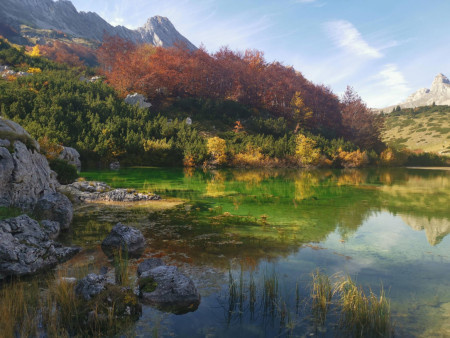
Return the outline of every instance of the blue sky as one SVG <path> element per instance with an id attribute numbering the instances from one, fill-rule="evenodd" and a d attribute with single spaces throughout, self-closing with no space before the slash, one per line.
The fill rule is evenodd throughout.
<path id="1" fill-rule="evenodd" d="M 150 16 L 159 15 L 168 17 L 180 32 L 198 47 L 202 42 L 208 51 L 213 52 L 222 46 L 243 50 L 248 48 L 263 50 L 268 61 L 279 61 L 302 72 L 304 76 L 315 83 L 328 85 L 338 95 L 344 91 L 347 85 L 351 85 L 371 107 L 382 107 L 402 102 L 408 95 L 422 87 L 429 88 L 434 77 L 440 72 L 450 77 L 450 0 L 280 0 L 274 1 L 262 0 L 97 0 L 71 0 L 79 11 L 95 11 L 114 26 L 119 24 L 132 28 L 141 27 Z"/>

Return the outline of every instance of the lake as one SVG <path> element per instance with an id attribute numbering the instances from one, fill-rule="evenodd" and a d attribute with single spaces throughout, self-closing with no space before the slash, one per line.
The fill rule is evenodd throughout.
<path id="1" fill-rule="evenodd" d="M 117 221 L 140 228 L 146 237 L 148 245 L 142 259 L 132 262 L 133 275 L 138 262 L 144 258 L 161 257 L 168 264 L 176 265 L 194 281 L 203 298 L 198 310 L 182 315 L 167 314 L 145 305 L 142 316 L 130 330 L 131 334 L 142 336 L 149 335 L 191 337 L 337 336 L 339 319 L 332 306 L 325 322 L 318 323 L 310 309 L 311 273 L 318 269 L 335 279 L 348 275 L 366 290 L 379 294 L 382 286 L 391 303 L 392 320 L 397 336 L 450 336 L 450 193 L 450 171 L 413 169 L 317 170 L 203 170 L 168 168 L 128 168 L 115 171 L 90 171 L 81 173 L 86 179 L 103 181 L 114 187 L 123 187 L 154 192 L 165 199 L 151 204 L 125 207 L 114 205 L 84 205 L 76 210 L 72 231 L 63 238 L 65 242 L 83 246 L 84 251 L 59 269 L 73 268 L 88 262 L 90 270 L 97 272 L 101 266 L 110 264 L 100 249 L 100 243 Z M 267 307 L 267 286 L 270 281 L 276 284 L 276 301 Z"/>

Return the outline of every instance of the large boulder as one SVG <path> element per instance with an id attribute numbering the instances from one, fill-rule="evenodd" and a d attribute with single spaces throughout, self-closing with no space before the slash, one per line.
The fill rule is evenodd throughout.
<path id="1" fill-rule="evenodd" d="M 21 276 L 33 274 L 53 266 L 70 258 L 81 250 L 77 247 L 65 247 L 49 238 L 47 234 L 41 227 L 38 222 L 25 215 L 0 221 L 0 280 L 10 276 Z"/>
<path id="2" fill-rule="evenodd" d="M 68 198 L 64 195 L 60 193 L 56 192 L 54 193 L 50 193 L 45 195 L 37 201 L 33 211 L 34 215 L 40 220 L 47 220 L 59 222 L 61 230 L 67 230 L 69 227 L 73 217 L 73 208 L 72 204 Z"/>
<path id="3" fill-rule="evenodd" d="M 200 303 L 200 296 L 192 280 L 183 274 L 174 266 L 169 266 L 161 265 L 141 273 L 139 281 L 139 289 L 141 298 L 144 302 L 156 307 L 163 311 L 171 312 L 177 314 L 183 314 L 197 309 Z"/>
<path id="4" fill-rule="evenodd" d="M 61 228 L 60 229 L 60 224 L 59 222 L 47 220 L 44 220 L 40 222 L 41 224 L 41 226 L 44 231 L 49 237 L 51 239 L 55 239 L 59 236 Z"/>
<path id="5" fill-rule="evenodd" d="M 131 257 L 139 257 L 142 253 L 145 247 L 146 242 L 144 237 L 142 233 L 137 229 L 125 225 L 121 223 L 117 223 L 113 228 L 108 236 L 104 240 L 102 243 L 102 249 L 107 256 L 112 256 L 120 250 L 126 254 Z"/>
<path id="6" fill-rule="evenodd" d="M 76 149 L 69 147 L 63 147 L 63 148 L 58 157 L 63 160 L 67 162 L 69 164 L 74 165 L 77 169 L 79 171 L 81 170 L 81 166 L 80 155 Z"/>
<path id="7" fill-rule="evenodd" d="M 39 144 L 19 125 L 12 121 L 0 118 L 0 139 L 2 140 L 0 148 L 0 206 L 12 206 L 24 209 L 32 209 L 38 200 L 40 198 L 46 194 L 54 192 L 59 185 L 56 179 L 56 174 L 51 170 L 45 157 L 39 153 Z"/>

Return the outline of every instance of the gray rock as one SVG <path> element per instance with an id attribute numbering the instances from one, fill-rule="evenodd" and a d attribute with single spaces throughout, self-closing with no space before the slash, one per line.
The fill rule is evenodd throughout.
<path id="1" fill-rule="evenodd" d="M 101 199 L 105 201 L 124 202 L 149 201 L 147 200 L 159 200 L 161 196 L 150 194 L 145 194 L 139 193 L 134 190 L 130 189 L 115 189 L 105 193 L 101 195 Z"/>
<path id="2" fill-rule="evenodd" d="M 106 289 L 107 280 L 105 275 L 98 275 L 93 273 L 88 275 L 82 279 L 78 281 L 75 287 L 75 293 L 80 296 L 85 300 L 89 300 L 99 294 Z"/>
<path id="3" fill-rule="evenodd" d="M 44 231 L 49 237 L 51 239 L 55 239 L 59 236 L 60 232 L 60 223 L 55 221 L 43 220 L 42 222 L 41 220 L 41 225 Z"/>
<path id="4" fill-rule="evenodd" d="M 149 258 L 151 259 L 147 259 L 140 263 L 137 269 L 137 273 L 138 277 L 139 277 L 144 273 L 155 268 L 156 267 L 165 265 L 163 261 L 161 259 L 157 258 Z"/>
<path id="5" fill-rule="evenodd" d="M 141 94 L 136 93 L 132 94 L 128 94 L 126 98 L 123 100 L 127 103 L 131 105 L 137 105 L 141 108 L 149 108 L 153 105 L 151 103 L 147 102 L 145 97 Z"/>
<path id="6" fill-rule="evenodd" d="M 51 170 L 45 157 L 38 152 L 39 148 L 38 144 L 21 126 L 14 122 L 0 118 L 0 139 L 7 140 L 13 145 L 13 153 L 4 147 L 0 147 L 0 187 L 0 206 L 12 206 L 24 209 L 32 209 L 38 200 L 40 198 L 46 194 L 54 192 L 59 185 L 56 179 L 56 174 Z"/>
<path id="7" fill-rule="evenodd" d="M 92 182 L 83 181 L 85 182 L 75 182 L 71 184 L 59 187 L 59 191 L 66 194 L 70 194 L 74 200 L 81 202 L 106 201 L 109 202 L 131 202 L 144 201 L 159 200 L 161 199 L 160 195 L 139 193 L 132 189 L 113 189 L 105 183 L 92 181 Z"/>
<path id="8" fill-rule="evenodd" d="M 59 155 L 59 158 L 66 161 L 69 164 L 74 165 L 77 169 L 79 171 L 81 170 L 81 166 L 80 155 L 76 149 L 69 147 L 63 147 L 63 149 Z"/>
<path id="9" fill-rule="evenodd" d="M 112 256 L 120 249 L 124 252 L 133 257 L 137 257 L 141 255 L 144 249 L 146 242 L 144 237 L 142 233 L 137 229 L 124 225 L 121 223 L 117 223 L 113 228 L 110 233 L 105 239 L 102 243 L 102 249 L 108 256 Z"/>
<path id="10" fill-rule="evenodd" d="M 9 140 L 5 139 L 0 139 L 0 147 L 4 147 L 6 148 L 10 146 L 11 142 Z"/>
<path id="11" fill-rule="evenodd" d="M 54 266 L 70 258 L 81 250 L 77 247 L 65 247 L 49 238 L 47 234 L 40 226 L 38 222 L 25 215 L 0 221 L 0 280 L 9 276 L 19 276 L 30 275 Z"/>
<path id="12" fill-rule="evenodd" d="M 184 275 L 174 266 L 158 266 L 141 274 L 140 281 L 140 295 L 144 302 L 157 307 L 162 310 L 177 314 L 181 314 L 196 310 L 200 303 L 200 296 L 192 280 Z M 156 283 L 156 288 L 151 292 L 145 292 L 145 280 Z"/>
<path id="13" fill-rule="evenodd" d="M 112 170 L 119 170 L 120 168 L 120 162 L 116 161 L 111 163 L 110 162 L 109 168 Z"/>
<path id="14" fill-rule="evenodd" d="M 41 199 L 39 199 L 34 208 L 33 213 L 38 219 L 43 220 L 47 220 L 59 222 L 61 230 L 65 230 L 69 228 L 71 222 L 73 217 L 73 208 L 72 204 L 68 198 L 64 195 L 58 192 L 44 195 Z"/>

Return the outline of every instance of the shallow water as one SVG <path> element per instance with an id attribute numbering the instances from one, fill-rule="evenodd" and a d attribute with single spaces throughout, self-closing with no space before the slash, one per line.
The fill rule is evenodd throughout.
<path id="1" fill-rule="evenodd" d="M 209 171 L 151 168 L 130 168 L 117 171 L 83 172 L 86 179 L 104 181 L 115 187 L 125 187 L 157 193 L 168 199 L 180 199 L 184 202 L 174 208 L 161 202 L 145 206 L 129 207 L 89 205 L 77 209 L 72 231 L 63 239 L 68 243 L 75 243 L 85 248 L 81 254 L 69 262 L 69 266 L 91 262 L 90 269 L 94 271 L 109 262 L 98 247 L 101 241 L 117 221 L 138 227 L 146 236 L 148 245 L 143 258 L 162 257 L 167 263 L 176 265 L 193 278 L 202 296 L 201 304 L 197 311 L 179 316 L 163 313 L 145 306 L 142 317 L 130 331 L 137 336 L 234 336 L 238 337 L 290 335 L 295 336 L 336 336 L 336 320 L 331 313 L 325 325 L 317 325 L 307 310 L 311 272 L 318 268 L 329 274 L 341 273 L 350 275 L 357 283 L 378 293 L 382 284 L 390 299 L 396 334 L 400 336 L 450 336 L 450 172 L 437 170 L 394 169 L 344 170 L 231 170 Z M 275 309 L 264 307 L 264 279 L 277 279 L 279 300 Z M 254 281 L 255 300 L 251 295 L 250 281 Z M 231 292 L 230 284 L 236 286 L 237 295 Z"/>

